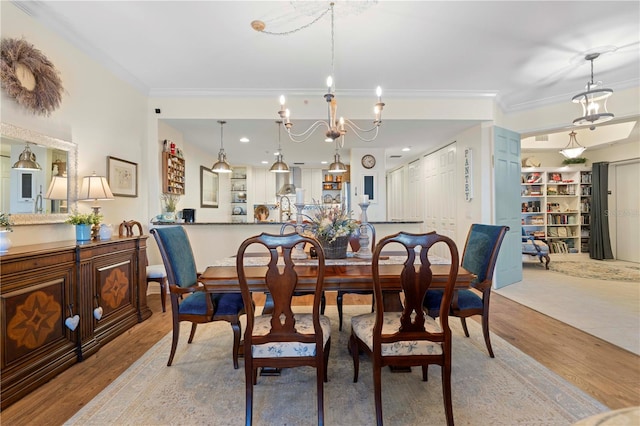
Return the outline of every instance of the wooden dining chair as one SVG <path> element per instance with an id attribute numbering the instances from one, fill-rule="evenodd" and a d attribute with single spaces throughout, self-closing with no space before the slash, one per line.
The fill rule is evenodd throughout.
<path id="1" fill-rule="evenodd" d="M 492 279 L 497 259 L 502 242 L 506 233 L 511 228 L 507 226 L 476 224 L 472 224 L 468 233 L 462 257 L 462 267 L 476 276 L 470 286 L 474 289 L 456 291 L 451 304 L 450 315 L 459 317 L 466 337 L 470 337 L 465 318 L 475 315 L 482 315 L 482 326 L 485 343 L 490 357 L 494 359 L 494 354 L 491 346 L 489 328 L 489 306 L 492 284 Z M 431 317 L 437 317 L 440 313 L 440 308 L 443 296 L 443 292 L 439 290 L 429 290 L 425 298 L 424 305 Z"/>
<path id="2" fill-rule="evenodd" d="M 152 265 L 146 265 L 146 281 L 148 286 L 149 282 L 155 282 L 159 284 L 160 288 L 160 292 L 162 312 L 166 312 L 166 295 L 168 287 L 167 282 L 167 277 L 164 265 L 160 264 L 154 264 Z M 119 224 L 118 231 L 119 237 L 127 236 L 127 237 L 135 235 L 135 229 L 138 229 L 138 235 L 143 235 L 142 223 L 131 220 L 129 221 L 124 221 Z"/>
<path id="3" fill-rule="evenodd" d="M 281 224 L 280 235 L 293 232 L 298 232 L 298 226 L 301 226 L 302 232 L 308 231 L 309 233 L 311 230 L 311 222 L 307 221 L 303 221 L 303 223 L 299 224 L 296 222 L 288 222 Z M 321 306 L 320 313 L 324 316 L 326 305 L 326 296 L 323 290 L 321 301 Z M 311 293 L 301 292 L 297 292 L 293 295 L 298 296 L 303 296 L 308 295 Z"/>
<path id="4" fill-rule="evenodd" d="M 353 291 L 345 290 L 338 290 L 336 301 L 339 319 L 339 331 L 342 331 L 343 323 L 343 296 L 346 294 L 353 294 L 366 295 L 373 294 L 372 290 Z M 358 227 L 356 231 L 351 234 L 349 241 L 351 251 L 355 253 L 360 250 L 360 228 Z M 376 244 L 376 240 L 375 227 L 368 222 L 364 224 L 367 228 L 372 252 Z M 372 313 L 374 308 L 374 302 L 372 297 Z"/>
<path id="5" fill-rule="evenodd" d="M 269 251 L 270 256 L 264 279 L 268 290 L 273 297 L 274 309 L 269 313 L 255 316 L 253 310 L 248 310 L 244 342 L 246 400 L 246 425 L 252 425 L 253 390 L 257 380 L 257 370 L 261 367 L 271 367 L 275 368 L 309 366 L 316 368 L 317 396 L 317 417 L 319 425 L 324 424 L 324 383 L 328 380 L 327 369 L 330 346 L 330 332 L 331 326 L 329 318 L 320 314 L 320 308 L 325 270 L 324 255 L 322 247 L 316 240 L 293 233 L 282 235 L 263 234 L 246 239 L 238 249 L 236 263 L 238 277 L 243 299 L 245 304 L 252 304 L 252 297 L 248 282 L 244 265 L 245 253 L 249 247 L 262 246 Z M 294 313 L 291 306 L 298 279 L 291 256 L 293 248 L 300 243 L 309 244 L 317 250 L 318 256 L 317 274 L 313 281 L 315 285 L 312 314 Z M 278 260 L 281 255 L 284 264 L 278 266 Z"/>
<path id="6" fill-rule="evenodd" d="M 427 381 L 428 365 L 433 364 L 440 365 L 442 370 L 442 388 L 447 424 L 453 425 L 453 414 L 451 390 L 451 366 L 452 338 L 448 321 L 449 309 L 458 272 L 458 250 L 452 239 L 432 232 L 425 234 L 412 234 L 401 232 L 384 238 L 377 244 L 372 261 L 375 312 L 352 317 L 351 323 L 352 329 L 349 344 L 349 350 L 352 354 L 354 367 L 354 382 L 358 381 L 359 367 L 359 351 L 368 354 L 372 359 L 374 394 L 377 425 L 383 425 L 381 371 L 384 366 L 422 366 L 422 380 Z M 407 253 L 407 258 L 398 276 L 401 286 L 401 295 L 405 300 L 402 312 L 385 312 L 384 307 L 379 269 L 379 262 L 382 249 L 389 244 L 402 245 Z M 423 300 L 432 283 L 432 273 L 428 253 L 435 244 L 444 244 L 450 254 L 452 263 L 443 292 L 443 302 L 438 321 L 425 314 L 422 307 Z M 420 261 L 416 265 L 416 257 Z"/>
<path id="7" fill-rule="evenodd" d="M 208 293 L 204 286 L 199 285 L 195 260 L 190 242 L 183 226 L 161 226 L 150 231 L 154 236 L 161 254 L 167 275 L 171 301 L 173 325 L 173 335 L 171 349 L 167 365 L 171 366 L 176 350 L 182 321 L 190 321 L 192 325 L 188 343 L 192 343 L 198 324 L 216 321 L 226 321 L 230 323 L 234 335 L 233 352 L 233 361 L 234 369 L 239 369 L 238 362 L 241 331 L 240 316 L 245 313 L 241 293 L 234 293 L 220 294 Z"/>

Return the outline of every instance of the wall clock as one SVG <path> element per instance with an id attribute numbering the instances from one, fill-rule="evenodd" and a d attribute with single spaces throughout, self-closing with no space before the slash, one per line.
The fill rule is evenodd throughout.
<path id="1" fill-rule="evenodd" d="M 374 156 L 370 154 L 369 154 L 362 156 L 361 162 L 362 166 L 367 169 L 369 169 L 373 168 L 376 164 L 376 160 Z"/>

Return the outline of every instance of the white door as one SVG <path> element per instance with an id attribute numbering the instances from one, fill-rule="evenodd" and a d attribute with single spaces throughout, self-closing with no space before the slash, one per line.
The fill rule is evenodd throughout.
<path id="1" fill-rule="evenodd" d="M 621 260 L 640 263 L 640 222 L 638 219 L 638 213 L 640 210 L 640 200 L 638 188 L 638 182 L 640 182 L 640 162 L 635 163 L 615 165 L 615 179 L 616 185 L 614 190 L 616 195 L 615 211 L 616 235 L 615 256 L 617 260 Z M 616 196 L 619 194 L 624 194 L 624 196 Z"/>
<path id="2" fill-rule="evenodd" d="M 520 152 L 521 142 L 519 133 L 494 126 L 494 223 L 498 225 L 505 225 L 510 227 L 510 231 L 505 235 L 498 258 L 494 275 L 494 285 L 496 289 L 522 280 L 521 211 L 520 181 L 521 171 Z"/>

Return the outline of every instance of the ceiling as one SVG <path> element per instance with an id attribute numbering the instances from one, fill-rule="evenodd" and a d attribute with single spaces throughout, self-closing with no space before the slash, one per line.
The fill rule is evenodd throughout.
<path id="1" fill-rule="evenodd" d="M 603 52 L 594 63 L 595 78 L 614 90 L 640 86 L 640 1 L 581 1 L 497 1 L 378 1 L 362 2 L 337 0 L 335 8 L 335 78 L 337 95 L 370 96 L 373 107 L 375 86 L 381 85 L 386 108 L 392 108 L 394 97 L 429 97 L 492 96 L 505 112 L 519 111 L 557 102 L 568 102 L 589 81 L 589 63 L 583 59 L 586 53 Z M 18 2 L 12 2 L 74 44 L 150 97 L 256 96 L 273 98 L 273 120 L 229 120 L 224 129 L 224 146 L 231 163 L 258 164 L 261 160 L 272 162 L 277 143 L 278 96 L 282 94 L 309 95 L 308 102 L 323 102 L 324 82 L 331 71 L 330 15 L 303 29 L 328 7 L 328 2 L 304 1 L 47 1 Z M 384 120 L 377 140 L 367 143 L 349 135 L 342 153 L 346 158 L 350 147 L 385 147 L 388 168 L 449 142 L 463 130 L 478 124 L 473 121 L 441 120 Z M 213 120 L 165 120 L 182 133 L 188 141 L 216 154 L 220 143 L 219 117 Z M 313 165 L 332 158 L 333 146 L 320 142 L 320 135 L 303 144 L 293 144 L 283 132 L 282 143 L 285 161 Z M 292 32 L 286 35 L 271 35 L 255 31 L 250 24 L 254 19 L 263 21 L 268 32 Z M 295 129 L 299 131 L 308 124 L 297 120 Z M 246 145 L 238 141 L 243 135 L 251 139 Z M 400 150 L 404 147 L 412 147 L 408 153 Z"/>

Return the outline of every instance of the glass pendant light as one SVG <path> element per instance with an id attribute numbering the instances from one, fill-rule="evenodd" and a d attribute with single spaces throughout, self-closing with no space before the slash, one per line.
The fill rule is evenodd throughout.
<path id="1" fill-rule="evenodd" d="M 575 158 L 581 155 L 587 148 L 582 146 L 577 142 L 576 134 L 573 130 L 569 135 L 570 136 L 570 140 L 567 146 L 563 149 L 559 151 L 561 154 L 567 158 Z"/>
<path id="2" fill-rule="evenodd" d="M 282 124 L 282 121 L 276 121 L 278 129 L 278 148 L 276 160 L 270 169 L 270 172 L 277 173 L 289 173 L 290 171 L 288 166 L 283 160 L 283 156 L 281 148 L 280 128 L 280 124 Z"/>
<path id="3" fill-rule="evenodd" d="M 232 173 L 232 168 L 226 160 L 226 156 L 223 145 L 223 125 L 227 122 L 222 120 L 218 120 L 219 125 L 220 123 L 221 131 L 220 150 L 218 156 L 218 161 L 212 166 L 211 170 L 216 173 Z"/>

